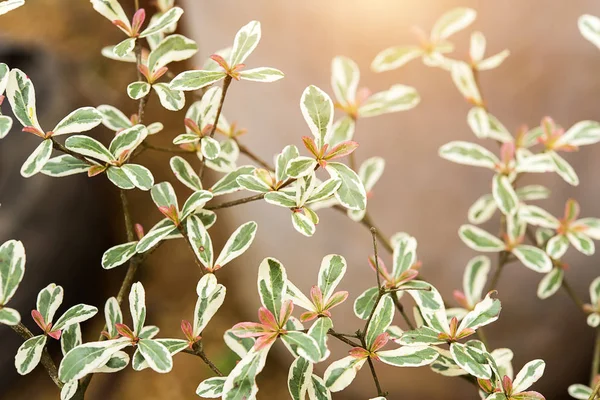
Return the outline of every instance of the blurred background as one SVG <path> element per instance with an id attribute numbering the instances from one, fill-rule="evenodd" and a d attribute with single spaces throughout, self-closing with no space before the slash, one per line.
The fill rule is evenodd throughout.
<path id="1" fill-rule="evenodd" d="M 286 144 L 302 145 L 300 137 L 309 133 L 298 106 L 302 90 L 312 83 L 330 92 L 330 61 L 337 54 L 353 58 L 361 66 L 361 84 L 376 92 L 399 82 L 416 87 L 423 100 L 414 110 L 360 121 L 355 138 L 361 145 L 356 154 L 358 162 L 375 155 L 386 158 L 386 170 L 369 203 L 369 211 L 385 235 L 404 230 L 418 239 L 424 275 L 448 298 L 461 284 L 463 267 L 475 253 L 463 245 L 455 232 L 466 220 L 467 208 L 481 195 L 490 191 L 490 171 L 451 164 L 437 157 L 437 148 L 451 140 L 473 140 L 473 135 L 466 123 L 467 106 L 445 71 L 426 67 L 418 60 L 398 70 L 380 74 L 371 73 L 368 66 L 379 51 L 390 46 L 416 43 L 410 27 L 418 25 L 428 31 L 437 17 L 454 6 L 470 6 L 478 11 L 476 24 L 452 38 L 458 48 L 451 58 L 466 59 L 470 31 L 481 30 L 487 38 L 489 55 L 508 48 L 512 54 L 497 70 L 481 73 L 481 86 L 490 111 L 513 132 L 523 123 L 535 127 L 546 114 L 565 127 L 584 119 L 600 120 L 600 51 L 580 36 L 576 19 L 583 13 L 600 15 L 600 3 L 590 0 L 477 1 L 423 0 L 236 1 L 178 0 L 186 12 L 178 30 L 197 41 L 201 51 L 193 62 L 176 66 L 181 70 L 200 66 L 210 54 L 231 44 L 236 31 L 251 19 L 261 20 L 263 36 L 260 46 L 246 63 L 249 67 L 270 66 L 283 70 L 287 78 L 273 84 L 233 83 L 224 108 L 224 115 L 249 131 L 240 141 L 268 160 Z M 115 294 L 126 267 L 105 271 L 100 267 L 100 256 L 107 247 L 126 241 L 116 190 L 102 177 L 90 179 L 84 176 L 54 179 L 40 175 L 26 180 L 19 175 L 19 168 L 36 143 L 35 138 L 16 129 L 0 143 L 0 242 L 13 238 L 22 240 L 27 250 L 27 273 L 11 305 L 20 311 L 26 326 L 37 329 L 29 317 L 37 292 L 51 281 L 65 287 L 65 306 L 84 301 L 102 308 L 106 298 Z M 78 106 L 111 104 L 131 115 L 137 105 L 125 95 L 125 86 L 136 78 L 133 66 L 102 58 L 100 48 L 121 41 L 122 34 L 92 9 L 88 1 L 28 0 L 27 5 L 0 18 L 0 61 L 24 70 L 35 82 L 41 124 L 51 125 Z M 217 249 L 238 225 L 252 218 L 259 223 L 258 235 L 250 251 L 220 273 L 229 292 L 223 309 L 203 334 L 208 355 L 227 371 L 236 362 L 220 339 L 224 330 L 241 320 L 255 320 L 259 303 L 255 283 L 259 262 L 268 255 L 282 260 L 292 281 L 306 291 L 315 283 L 321 257 L 332 252 L 344 255 L 350 267 L 342 285 L 352 296 L 333 317 L 339 331 L 353 331 L 359 322 L 352 313 L 352 300 L 375 281 L 366 261 L 372 250 L 369 231 L 338 213 L 324 209 L 315 237 L 306 239 L 292 229 L 287 211 L 257 202 L 222 211 L 212 232 Z M 594 333 L 562 290 L 545 302 L 534 295 L 541 276 L 514 262 L 506 270 L 498 287 L 503 310 L 499 321 L 485 331 L 493 348 L 508 347 L 515 351 L 515 371 L 531 359 L 542 358 L 547 361 L 546 375 L 534 388 L 552 399 L 566 399 L 568 384 L 588 382 Z M 138 272 L 147 291 L 149 322 L 161 326 L 161 336 L 180 337 L 179 322 L 193 313 L 198 272 L 182 240 L 163 245 Z M 199 359 L 183 354 L 176 356 L 174 371 L 167 375 L 130 370 L 94 378 L 88 393 L 88 399 L 194 399 L 197 384 L 212 373 Z M 380 379 L 391 400 L 478 398 L 468 383 L 434 374 L 428 369 L 400 369 L 377 365 Z M 600 216 L 600 186 L 597 182 L 600 147 L 589 146 L 565 157 L 578 171 L 581 183 L 573 188 L 551 173 L 536 181 L 551 188 L 554 196 L 540 205 L 559 216 L 569 196 L 580 201 L 583 216 Z M 58 399 L 58 394 L 41 366 L 25 378 L 17 375 L 12 362 L 21 339 L 9 329 L 0 325 L 0 399 Z M 286 378 L 290 358 L 285 351 L 273 351 L 259 382 L 259 399 L 287 399 Z M 566 258 L 571 267 L 566 274 L 580 296 L 587 301 L 589 282 L 598 275 L 598 256 L 585 257 L 571 249 Z M 183 129 L 183 112 L 166 112 L 152 95 L 146 116 L 164 122 L 166 129 L 155 140 L 165 146 Z M 148 228 L 161 217 L 145 192 L 128 192 L 135 220 Z M 146 152 L 139 160 L 153 171 L 157 181 L 170 180 L 184 197 L 189 194 L 172 176 L 166 155 Z M 367 399 L 376 393 L 366 369 L 350 387 L 334 399 Z M 84 340 L 94 340 L 104 321 L 100 315 L 84 327 Z M 333 360 L 343 357 L 347 349 L 334 342 Z M 106 143 L 112 133 L 98 128 L 95 133 Z M 134 1 L 121 0 L 131 16 Z M 53 342 L 50 352 L 58 358 L 61 349 Z"/>

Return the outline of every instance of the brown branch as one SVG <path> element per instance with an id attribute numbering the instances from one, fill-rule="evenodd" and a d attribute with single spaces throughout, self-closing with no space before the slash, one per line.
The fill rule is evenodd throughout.
<path id="1" fill-rule="evenodd" d="M 258 164 L 262 167 L 270 171 L 274 172 L 274 168 L 267 162 L 251 151 L 244 145 L 237 140 L 237 138 L 232 139 L 235 141 L 238 146 L 241 153 L 245 155 Z"/>
<path id="2" fill-rule="evenodd" d="M 191 151 L 183 149 L 176 147 L 165 147 L 157 146 L 150 144 L 146 142 L 142 142 L 142 145 L 144 148 L 156 151 L 163 152 L 179 154 L 194 154 L 194 151 Z"/>
<path id="3" fill-rule="evenodd" d="M 59 389 L 63 387 L 63 384 L 60 380 L 58 376 L 58 371 L 56 366 L 54 362 L 50 356 L 47 350 L 46 344 L 42 350 L 41 363 L 47 371 L 50 377 L 55 384 Z M 24 339 L 27 340 L 34 337 L 33 333 L 25 326 L 20 322 L 18 324 L 10 327 L 18 334 Z"/>
<path id="4" fill-rule="evenodd" d="M 205 274 L 204 267 L 201 263 L 194 249 L 193 245 L 189 236 L 181 224 L 180 223 L 177 227 L 177 228 L 184 238 L 186 243 L 188 247 L 192 253 L 194 260 L 196 264 L 199 268 L 201 272 L 202 276 L 203 275 Z"/>

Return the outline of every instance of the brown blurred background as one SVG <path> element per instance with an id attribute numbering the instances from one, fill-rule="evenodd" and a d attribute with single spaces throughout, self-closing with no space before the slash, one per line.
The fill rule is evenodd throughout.
<path id="1" fill-rule="evenodd" d="M 247 66 L 273 66 L 285 72 L 287 78 L 274 84 L 234 83 L 225 105 L 224 115 L 250 131 L 241 141 L 267 159 L 289 142 L 301 146 L 300 137 L 308 132 L 298 107 L 301 90 L 313 83 L 330 92 L 330 61 L 336 55 L 350 56 L 361 66 L 361 85 L 379 91 L 399 82 L 417 87 L 423 101 L 413 110 L 359 122 L 356 138 L 361 145 L 356 155 L 359 161 L 378 154 L 386 159 L 386 170 L 369 204 L 370 212 L 387 235 L 403 230 L 417 237 L 425 274 L 447 299 L 460 284 L 464 265 L 475 253 L 462 244 L 456 233 L 474 199 L 490 191 L 490 172 L 451 164 L 436 157 L 438 147 L 452 139 L 474 140 L 465 120 L 468 107 L 453 86 L 448 73 L 413 62 L 399 70 L 381 74 L 370 73 L 368 66 L 375 55 L 388 46 L 415 42 L 409 27 L 417 24 L 428 30 L 439 15 L 455 6 L 471 6 L 479 12 L 474 26 L 456 36 L 456 58 L 466 58 L 469 33 L 477 28 L 487 36 L 490 55 L 508 47 L 512 54 L 499 69 L 481 74 L 482 89 L 491 111 L 513 132 L 520 124 L 536 125 L 547 114 L 565 127 L 583 119 L 598 119 L 600 51 L 579 35 L 576 18 L 583 13 L 600 15 L 600 5 L 591 0 L 475 1 L 423 0 L 237 1 L 179 0 L 187 12 L 179 30 L 199 42 L 199 57 L 187 67 L 198 66 L 213 52 L 230 44 L 237 29 L 253 18 L 262 21 L 263 38 L 256 52 L 247 60 Z M 115 293 L 125 267 L 106 272 L 100 268 L 100 255 L 106 247 L 125 241 L 116 191 L 103 177 L 51 179 L 40 175 L 25 181 L 18 173 L 21 164 L 36 143 L 34 138 L 16 130 L 0 143 L 0 242 L 14 237 L 23 240 L 28 254 L 27 273 L 13 305 L 21 311 L 25 324 L 34 329 L 27 312 L 34 306 L 36 293 L 51 280 L 66 287 L 65 305 L 81 301 L 102 307 L 105 298 Z M 26 6 L 0 18 L 0 61 L 25 70 L 35 82 L 42 123 L 51 125 L 78 105 L 112 104 L 132 114 L 136 104 L 125 96 L 125 86 L 135 78 L 133 66 L 105 59 L 98 54 L 102 46 L 120 41 L 121 34 L 93 10 L 87 1 L 29 0 Z M 293 232 L 287 211 L 257 202 L 221 212 L 214 239 L 217 249 L 239 224 L 254 218 L 259 224 L 258 236 L 250 252 L 221 272 L 229 291 L 223 310 L 204 333 L 209 355 L 227 369 L 234 364 L 221 340 L 222 331 L 241 320 L 255 320 L 257 304 L 256 273 L 260 259 L 270 255 L 283 261 L 292 280 L 303 290 L 315 283 L 320 260 L 325 254 L 340 253 L 350 262 L 343 285 L 354 297 L 373 284 L 374 277 L 365 262 L 371 251 L 369 232 L 340 214 L 325 210 L 312 240 Z M 551 399 L 564 399 L 568 384 L 588 381 L 594 332 L 562 291 L 543 302 L 534 293 L 542 276 L 513 263 L 503 276 L 498 291 L 504 307 L 500 320 L 487 330 L 492 347 L 509 347 L 515 351 L 515 370 L 534 357 L 547 360 L 546 376 L 534 387 Z M 179 336 L 179 320 L 191 317 L 195 300 L 194 286 L 199 276 L 184 245 L 176 241 L 160 248 L 138 275 L 147 289 L 149 322 L 161 326 L 163 336 Z M 211 373 L 199 360 L 184 354 L 176 356 L 174 371 L 168 375 L 126 370 L 116 375 L 95 377 L 88 394 L 90 399 L 193 399 L 196 385 Z M 376 366 L 389 399 L 449 399 L 478 398 L 468 383 L 434 374 L 426 368 L 412 370 Z M 554 196 L 541 206 L 559 215 L 569 196 L 580 201 L 583 216 L 600 216 L 600 188 L 596 181 L 599 147 L 591 146 L 566 156 L 580 175 L 580 187 L 570 187 L 554 174 L 536 180 L 551 187 Z M 12 331 L 0 326 L 0 399 L 53 399 L 59 396 L 41 367 L 27 377 L 17 376 L 11 362 L 20 341 Z M 278 345 L 260 379 L 259 399 L 286 399 L 285 380 L 289 358 Z M 597 274 L 598 256 L 585 257 L 571 250 L 566 258 L 572 266 L 567 275 L 581 297 L 588 300 L 588 284 Z M 166 128 L 155 141 L 165 146 L 182 128 L 183 113 L 164 112 L 153 96 L 147 116 L 164 121 Z M 149 228 L 160 217 L 145 192 L 128 192 L 135 219 Z M 374 396 L 374 388 L 366 369 L 349 389 L 333 398 L 355 400 Z M 145 154 L 141 162 L 151 168 L 157 181 L 174 181 L 164 154 Z M 340 331 L 352 331 L 358 324 L 348 300 L 333 316 Z M 93 341 L 103 322 L 98 316 L 83 335 Z M 330 362 L 344 355 L 346 349 L 336 344 Z M 177 184 L 181 199 L 190 193 Z M 110 132 L 97 132 L 107 142 Z M 50 349 L 57 356 L 58 345 Z"/>

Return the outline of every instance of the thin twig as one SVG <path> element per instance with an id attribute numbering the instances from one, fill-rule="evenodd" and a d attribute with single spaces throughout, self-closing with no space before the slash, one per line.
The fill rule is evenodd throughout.
<path id="1" fill-rule="evenodd" d="M 62 388 L 63 384 L 60 380 L 58 376 L 58 371 L 56 366 L 49 354 L 45 345 L 42 351 L 41 363 L 47 371 L 50 377 L 55 384 L 58 388 Z M 27 340 L 34 336 L 30 330 L 20 322 L 18 324 L 10 327 L 18 334 L 24 339 Z"/>
<path id="2" fill-rule="evenodd" d="M 142 146 L 147 149 L 153 150 L 155 151 L 179 154 L 193 154 L 196 152 L 174 147 L 165 147 L 157 146 L 150 144 L 146 142 L 142 142 Z"/>
<path id="3" fill-rule="evenodd" d="M 598 395 L 600 392 L 600 380 L 595 386 L 593 391 L 588 400 L 593 400 L 597 399 Z"/>
<path id="4" fill-rule="evenodd" d="M 579 297 L 575 291 L 564 276 L 563 275 L 562 286 L 563 288 L 569 297 L 570 297 L 580 311 L 581 310 L 586 316 L 587 314 L 584 307 L 584 303 Z"/>
<path id="5" fill-rule="evenodd" d="M 222 88 L 222 92 L 219 104 L 213 125 L 210 132 L 209 137 L 213 138 L 218 125 L 218 124 L 223 107 L 228 89 L 231 83 L 232 79 L 231 75 L 227 75 L 224 79 Z M 198 175 L 202 181 L 205 169 L 205 160 L 203 158 L 200 168 Z"/>
<path id="6" fill-rule="evenodd" d="M 177 227 L 177 228 L 184 238 L 186 243 L 188 247 L 192 253 L 194 260 L 196 264 L 199 268 L 201 272 L 201 276 L 205 274 L 204 267 L 200 261 L 194 249 L 194 247 L 191 241 L 191 239 L 181 224 L 180 223 Z"/>
<path id="7" fill-rule="evenodd" d="M 258 164 L 262 167 L 270 171 L 274 171 L 274 168 L 267 162 L 251 151 L 244 145 L 240 143 L 235 137 L 234 140 L 238 146 L 239 149 L 241 153 L 245 155 Z"/>
<path id="8" fill-rule="evenodd" d="M 373 380 L 375 384 L 377 392 L 377 396 L 384 396 L 386 395 L 382 390 L 374 365 L 372 361 L 371 357 L 367 357 L 367 360 Z M 362 345 L 363 348 L 366 348 L 366 344 L 363 336 L 360 338 Z"/>
<path id="9" fill-rule="evenodd" d="M 591 370 L 590 375 L 590 387 L 594 386 L 594 382 L 596 377 L 600 371 L 600 328 L 596 328 L 596 334 L 595 343 L 593 353 L 593 358 Z M 598 385 L 596 385 L 596 390 L 598 390 Z"/>
<path id="10" fill-rule="evenodd" d="M 331 329 L 328 332 L 329 335 L 353 347 L 362 347 L 361 344 L 355 342 L 346 338 L 345 336 L 350 336 L 348 335 L 344 335 L 334 331 L 335 330 Z M 353 337 L 358 338 L 355 334 Z"/>
<path id="11" fill-rule="evenodd" d="M 400 313 L 410 330 L 414 330 L 415 328 L 405 311 L 403 306 L 395 293 L 390 293 L 390 295 L 395 304 L 396 308 Z"/>
<path id="12" fill-rule="evenodd" d="M 214 363 L 208 358 L 203 349 L 203 345 L 202 342 L 197 342 L 194 346 L 193 350 L 195 353 L 197 355 L 202 359 L 217 376 L 221 377 L 225 376 L 224 375 Z"/>

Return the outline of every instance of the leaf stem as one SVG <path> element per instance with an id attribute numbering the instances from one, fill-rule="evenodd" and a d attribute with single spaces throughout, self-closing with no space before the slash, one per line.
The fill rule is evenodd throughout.
<path id="1" fill-rule="evenodd" d="M 180 223 L 177 227 L 177 228 L 184 238 L 186 243 L 188 247 L 192 253 L 194 260 L 196 264 L 199 268 L 201 272 L 201 276 L 205 274 L 204 267 L 200 262 L 197 256 L 190 238 L 189 236 L 181 224 Z"/>
<path id="2" fill-rule="evenodd" d="M 594 348 L 593 353 L 593 358 L 591 370 L 590 375 L 590 388 L 594 385 L 595 378 L 600 371 L 600 328 L 596 328 L 596 335 Z M 595 388 L 596 395 L 600 389 L 600 380 Z M 595 399 L 595 395 L 592 395 L 591 399 Z"/>
<path id="3" fill-rule="evenodd" d="M 410 330 L 414 330 L 415 328 L 405 311 L 403 306 L 395 293 L 390 293 L 390 295 L 396 307 L 396 308 L 399 312 L 408 326 Z"/>
<path id="4" fill-rule="evenodd" d="M 54 362 L 50 356 L 47 350 L 47 346 L 44 346 L 43 351 L 42 349 L 41 363 L 47 371 L 50 377 L 55 384 L 59 389 L 63 387 L 63 384 L 58 377 L 58 371 L 56 366 Z M 24 339 L 27 340 L 34 336 L 30 330 L 20 322 L 18 324 L 10 327 L 18 334 Z"/>
<path id="5" fill-rule="evenodd" d="M 274 168 L 267 162 L 251 151 L 246 146 L 241 143 L 235 138 L 233 140 L 235 141 L 239 148 L 240 152 L 258 164 L 262 167 L 270 171 L 274 171 Z"/>
<path id="6" fill-rule="evenodd" d="M 218 125 L 218 124 L 223 107 L 228 90 L 232 80 L 232 77 L 228 74 L 224 79 L 222 88 L 222 92 L 219 104 L 213 125 L 210 132 L 209 137 L 213 138 Z M 200 168 L 199 176 L 202 181 L 205 169 L 205 162 L 203 158 Z"/>
<path id="7" fill-rule="evenodd" d="M 377 396 L 386 396 L 386 393 L 383 392 L 380 383 L 373 363 L 371 357 L 367 357 L 367 361 L 371 372 L 372 377 L 376 387 L 377 392 Z M 361 335 L 360 339 L 362 344 L 362 348 L 366 348 L 366 344 L 364 340 L 364 336 Z"/>

